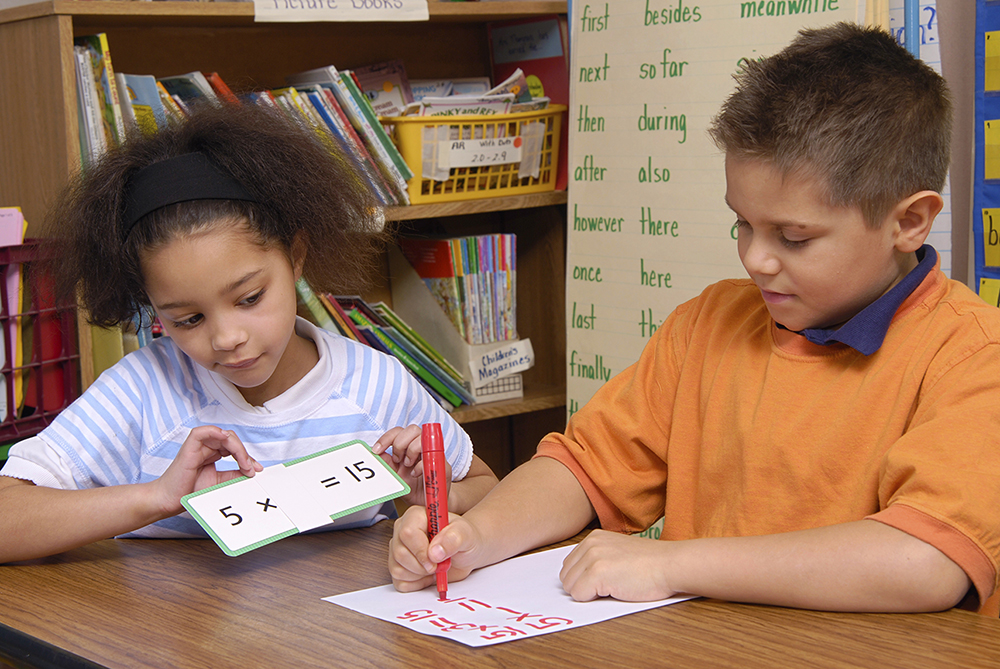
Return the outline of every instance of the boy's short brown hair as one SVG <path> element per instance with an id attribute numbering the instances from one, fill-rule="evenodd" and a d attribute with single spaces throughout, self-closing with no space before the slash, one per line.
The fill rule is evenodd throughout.
<path id="1" fill-rule="evenodd" d="M 787 48 L 768 58 L 747 64 L 735 77 L 738 86 L 710 125 L 709 133 L 720 149 L 737 158 L 768 160 L 784 173 L 801 171 L 825 182 L 831 206 L 858 206 L 870 227 L 878 227 L 897 202 L 921 190 L 943 190 L 949 164 L 952 115 L 950 96 L 943 78 L 900 46 L 885 30 L 848 23 L 839 23 L 825 28 L 803 30 Z"/>

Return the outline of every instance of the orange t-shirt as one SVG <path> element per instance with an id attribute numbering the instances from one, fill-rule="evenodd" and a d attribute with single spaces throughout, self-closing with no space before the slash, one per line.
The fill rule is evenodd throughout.
<path id="1" fill-rule="evenodd" d="M 554 457 L 572 470 L 583 485 L 605 529 L 637 533 L 664 515 L 663 540 L 771 534 L 872 518 L 931 543 L 962 567 L 978 590 L 981 613 L 999 614 L 998 567 L 1000 560 L 1000 311 L 935 268 L 897 310 L 880 350 L 867 357 L 844 344 L 821 346 L 774 325 L 755 285 L 748 280 L 724 280 L 678 308 L 657 331 L 636 363 L 605 384 L 571 419 L 565 434 L 550 434 L 542 440 L 537 455 Z"/>

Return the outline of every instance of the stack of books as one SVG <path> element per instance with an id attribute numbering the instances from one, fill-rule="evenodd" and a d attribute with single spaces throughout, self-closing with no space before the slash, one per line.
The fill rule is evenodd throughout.
<path id="1" fill-rule="evenodd" d="M 516 308 L 516 238 L 514 234 L 499 233 L 486 235 L 436 239 L 424 238 L 405 238 L 400 240 L 400 248 L 407 259 L 425 283 L 464 340 L 474 345 L 517 339 Z"/>
<path id="2" fill-rule="evenodd" d="M 370 304 L 358 296 L 336 296 L 313 292 L 306 282 L 301 278 L 297 284 L 299 296 L 316 323 L 322 328 L 335 332 L 399 359 L 423 387 L 447 410 L 466 404 L 474 404 L 476 400 L 465 384 L 464 376 L 431 345 L 405 322 L 387 305 L 381 302 Z"/>

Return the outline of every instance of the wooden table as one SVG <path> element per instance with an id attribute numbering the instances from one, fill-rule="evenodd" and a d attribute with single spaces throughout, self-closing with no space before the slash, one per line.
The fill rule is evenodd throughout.
<path id="1" fill-rule="evenodd" d="M 576 629 L 476 649 L 445 639 L 428 636 L 321 601 L 322 597 L 387 583 L 386 554 L 392 523 L 384 521 L 374 528 L 291 537 L 236 558 L 227 557 L 209 540 L 107 540 L 51 558 L 0 567 L 0 666 L 16 657 L 15 666 L 90 667 L 241 667 L 403 667 L 407 669 L 451 667 L 754 667 L 1000 667 L 1000 621 L 961 611 L 909 615 L 833 614 L 703 600 L 693 600 Z"/>

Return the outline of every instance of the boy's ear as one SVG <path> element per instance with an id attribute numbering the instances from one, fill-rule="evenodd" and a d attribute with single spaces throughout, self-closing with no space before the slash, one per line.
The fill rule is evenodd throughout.
<path id="1" fill-rule="evenodd" d="M 297 280 L 301 277 L 306 257 L 308 244 L 307 240 L 307 236 L 303 231 L 299 231 L 294 238 L 290 250 L 290 257 L 293 269 L 295 280 Z"/>
<path id="2" fill-rule="evenodd" d="M 923 245 L 931 229 L 933 221 L 944 205 L 942 196 L 937 191 L 925 190 L 916 193 L 900 201 L 893 210 L 890 216 L 892 220 L 888 222 L 896 227 L 896 247 L 900 252 L 907 253 L 915 252 Z"/>

